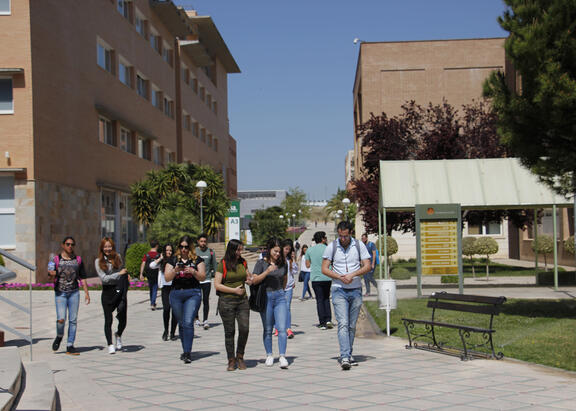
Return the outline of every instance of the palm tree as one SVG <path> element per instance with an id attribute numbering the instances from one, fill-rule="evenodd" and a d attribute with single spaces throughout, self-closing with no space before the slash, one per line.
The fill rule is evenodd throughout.
<path id="1" fill-rule="evenodd" d="M 343 202 L 341 201 L 345 198 L 351 199 L 351 195 L 345 190 L 338 188 L 337 193 L 333 195 L 324 208 L 326 215 L 330 218 L 334 218 L 338 210 L 344 210 L 345 208 Z M 357 211 L 357 206 L 355 203 L 351 202 L 347 208 L 348 221 L 354 221 Z M 346 219 L 346 216 L 343 216 L 343 219 Z"/>

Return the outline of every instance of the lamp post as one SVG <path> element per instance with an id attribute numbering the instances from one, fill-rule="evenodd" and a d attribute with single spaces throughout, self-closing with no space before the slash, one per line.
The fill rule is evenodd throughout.
<path id="1" fill-rule="evenodd" d="M 346 198 L 343 198 L 342 202 L 344 206 L 345 210 L 345 213 L 346 221 L 349 221 L 348 212 L 348 207 L 350 203 L 350 199 Z"/>
<path id="2" fill-rule="evenodd" d="M 296 214 L 292 214 L 292 224 L 293 238 L 293 242 L 295 242 L 295 220 Z"/>
<path id="3" fill-rule="evenodd" d="M 335 238 L 337 238 L 337 227 L 339 219 L 341 219 L 342 214 L 342 210 L 338 209 L 335 215 L 335 229 L 334 227 Z"/>
<path id="4" fill-rule="evenodd" d="M 200 199 L 200 218 L 201 232 L 204 232 L 203 219 L 203 192 L 207 186 L 207 182 L 201 180 L 196 183 L 196 187 L 199 191 Z"/>

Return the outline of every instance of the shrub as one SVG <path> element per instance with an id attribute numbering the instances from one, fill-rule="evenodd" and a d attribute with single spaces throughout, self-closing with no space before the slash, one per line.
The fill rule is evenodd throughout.
<path id="1" fill-rule="evenodd" d="M 200 225 L 198 217 L 194 215 L 183 207 L 179 207 L 175 209 L 166 209 L 160 212 L 149 228 L 147 234 L 147 239 L 156 239 L 163 245 L 168 243 L 177 244 L 180 238 L 184 235 L 188 235 L 195 237 L 200 234 L 199 229 Z"/>
<path id="2" fill-rule="evenodd" d="M 391 236 L 387 236 L 387 240 L 386 244 L 387 246 L 388 268 L 388 272 L 390 272 L 390 257 L 398 252 L 398 244 L 396 240 L 392 237 Z M 380 240 L 379 238 L 376 242 L 376 246 L 378 251 L 378 253 L 381 248 L 380 245 Z M 378 257 L 382 258 L 382 257 L 384 253 Z"/>
<path id="3" fill-rule="evenodd" d="M 457 275 L 442 275 L 441 278 L 441 283 L 444 284 L 451 284 L 458 283 L 459 279 L 459 276 Z"/>
<path id="4" fill-rule="evenodd" d="M 411 273 L 407 268 L 403 267 L 395 267 L 395 268 L 391 270 L 391 274 L 390 275 L 392 279 L 399 280 L 407 280 L 411 278 Z"/>
<path id="5" fill-rule="evenodd" d="M 548 271 L 540 272 L 542 271 L 536 273 L 536 281 L 537 285 L 546 286 L 554 285 L 554 274 L 552 271 Z M 560 271 L 558 274 L 558 285 L 576 285 L 576 272 Z"/>
<path id="6" fill-rule="evenodd" d="M 474 278 L 475 276 L 475 269 L 474 265 L 473 256 L 478 253 L 477 252 L 476 239 L 475 237 L 464 237 L 462 240 L 462 254 L 465 256 L 469 257 L 472 269 L 472 274 Z"/>
<path id="7" fill-rule="evenodd" d="M 476 240 L 476 248 L 477 254 L 486 256 L 486 275 L 487 281 L 489 278 L 489 265 L 490 263 L 489 256 L 498 252 L 498 244 L 494 238 L 490 237 L 481 237 Z"/>
<path id="8" fill-rule="evenodd" d="M 0 264 L 1 266 L 5 266 L 5 263 L 2 255 L 0 255 Z"/>
<path id="9" fill-rule="evenodd" d="M 535 253 L 539 254 L 543 254 L 544 258 L 545 266 L 545 270 L 547 270 L 547 254 L 553 253 L 554 245 L 554 241 L 551 235 L 539 235 L 536 241 L 532 240 L 532 249 Z"/>
<path id="10" fill-rule="evenodd" d="M 564 241 L 564 247 L 567 252 L 573 255 L 574 255 L 575 246 L 574 241 L 574 236 L 571 236 L 565 240 Z"/>
<path id="11" fill-rule="evenodd" d="M 125 266 L 128 272 L 131 276 L 135 277 L 139 276 L 142 259 L 145 255 L 150 249 L 150 245 L 147 243 L 132 243 L 128 248 L 126 253 L 125 262 Z"/>

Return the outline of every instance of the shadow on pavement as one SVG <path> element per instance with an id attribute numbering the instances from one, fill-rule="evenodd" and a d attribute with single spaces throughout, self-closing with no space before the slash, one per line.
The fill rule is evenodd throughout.
<path id="1" fill-rule="evenodd" d="M 191 354 L 192 360 L 198 360 L 204 358 L 210 357 L 215 355 L 219 355 L 220 353 L 221 352 L 205 351 L 198 351 L 194 352 L 194 350 Z"/>
<path id="2" fill-rule="evenodd" d="M 22 339 L 16 339 L 12 340 L 7 340 L 4 345 L 7 347 L 9 346 L 20 347 L 24 346 L 29 345 L 29 341 Z M 36 344 L 41 341 L 46 340 L 51 340 L 51 338 L 33 338 L 33 344 Z"/>
<path id="3" fill-rule="evenodd" d="M 124 345 L 122 349 L 117 351 L 126 352 L 137 352 L 142 350 L 146 348 L 145 346 L 141 345 Z"/>
<path id="4" fill-rule="evenodd" d="M 358 363 L 361 363 L 376 359 L 376 357 L 372 356 L 361 355 L 353 354 L 353 356 L 354 360 Z M 331 359 L 339 361 L 337 360 L 341 359 L 338 357 L 331 357 Z"/>

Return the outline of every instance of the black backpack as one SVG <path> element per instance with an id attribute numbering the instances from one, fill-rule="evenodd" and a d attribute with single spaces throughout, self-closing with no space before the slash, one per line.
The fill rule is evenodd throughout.
<path id="1" fill-rule="evenodd" d="M 159 272 L 159 268 L 153 269 L 150 266 L 151 262 L 155 261 L 154 260 L 147 252 L 146 257 L 145 264 L 143 272 L 144 276 L 148 279 L 149 283 L 150 281 L 152 282 L 157 281 L 158 274 Z"/>

